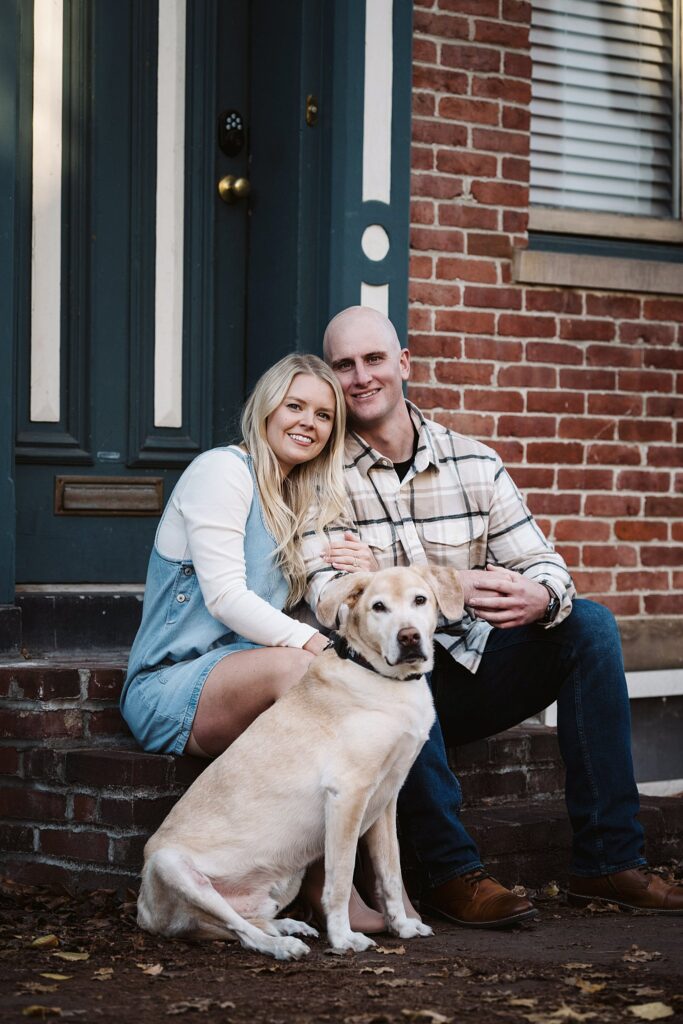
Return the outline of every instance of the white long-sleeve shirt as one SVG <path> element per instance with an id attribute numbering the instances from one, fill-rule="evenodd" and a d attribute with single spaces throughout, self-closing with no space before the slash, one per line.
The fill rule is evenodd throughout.
<path id="1" fill-rule="evenodd" d="M 228 448 L 207 451 L 194 460 L 179 479 L 164 513 L 157 535 L 156 546 L 161 556 L 174 560 L 190 559 L 194 566 L 205 603 L 211 615 L 248 640 L 266 646 L 303 647 L 316 631 L 312 626 L 295 620 L 272 606 L 247 587 L 244 548 L 245 528 L 254 495 L 254 482 L 247 465 Z"/>

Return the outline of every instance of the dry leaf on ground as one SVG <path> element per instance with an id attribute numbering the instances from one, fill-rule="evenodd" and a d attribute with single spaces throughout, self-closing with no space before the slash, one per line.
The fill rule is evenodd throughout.
<path id="1" fill-rule="evenodd" d="M 561 965 L 565 968 L 569 970 L 577 970 L 588 969 L 592 967 L 593 965 L 589 963 L 581 962 L 568 962 Z"/>
<path id="2" fill-rule="evenodd" d="M 112 980 L 113 975 L 114 971 L 112 967 L 104 967 L 96 970 L 93 974 L 93 979 L 100 981 L 105 981 Z"/>
<path id="3" fill-rule="evenodd" d="M 402 1009 L 401 1014 L 408 1019 L 414 1021 L 425 1022 L 425 1024 L 449 1024 L 453 1019 L 434 1011 L 427 1009 L 412 1010 L 408 1009 Z"/>
<path id="4" fill-rule="evenodd" d="M 62 1011 L 60 1007 L 50 1006 L 45 1006 L 38 1004 L 31 1004 L 31 1005 L 24 1007 L 22 1011 L 22 1016 L 29 1017 L 34 1017 L 43 1019 L 47 1017 L 56 1016 L 60 1016 Z"/>
<path id="5" fill-rule="evenodd" d="M 604 903 L 591 902 L 586 906 L 586 910 L 592 913 L 619 913 L 620 909 L 618 905 L 610 902 Z"/>
<path id="6" fill-rule="evenodd" d="M 539 1013 L 524 1015 L 526 1020 L 533 1024 L 557 1024 L 558 1021 L 583 1021 L 598 1016 L 595 1012 L 589 1011 L 585 1013 L 580 1012 L 562 1002 L 560 1007 L 555 1011 L 551 1013 Z"/>
<path id="7" fill-rule="evenodd" d="M 538 1001 L 536 998 L 526 998 L 516 997 L 508 1000 L 508 1005 L 513 1006 L 521 1007 L 532 1008 L 536 1006 Z"/>
<path id="8" fill-rule="evenodd" d="M 136 966 L 141 969 L 144 974 L 151 976 L 158 976 L 163 972 L 164 968 L 160 963 L 154 964 L 136 963 Z"/>
<path id="9" fill-rule="evenodd" d="M 360 973 L 371 973 L 377 975 L 388 973 L 394 973 L 394 968 L 387 966 L 373 967 L 367 966 L 360 969 Z"/>
<path id="10" fill-rule="evenodd" d="M 87 952 L 68 952 L 70 951 L 63 952 L 59 951 L 52 954 L 53 956 L 69 962 L 84 961 L 88 960 L 91 955 Z"/>
<path id="11" fill-rule="evenodd" d="M 674 1015 L 674 1010 L 669 1006 L 661 1002 L 652 1002 L 648 1003 L 628 1006 L 628 1010 L 635 1016 L 641 1019 L 648 1020 L 657 1020 L 667 1018 Z"/>
<path id="12" fill-rule="evenodd" d="M 625 962 L 636 963 L 646 962 L 661 958 L 662 954 L 658 951 L 654 951 L 650 952 L 640 948 L 634 943 L 628 951 L 624 954 L 622 958 Z"/>
<path id="13" fill-rule="evenodd" d="M 70 975 L 66 975 L 58 973 L 46 972 L 41 972 L 40 976 L 51 980 L 60 981 L 70 980 L 74 976 Z"/>
<path id="14" fill-rule="evenodd" d="M 30 944 L 31 948 L 45 949 L 54 948 L 59 945 L 59 940 L 57 936 L 51 933 L 37 937 Z"/>
<path id="15" fill-rule="evenodd" d="M 185 1000 L 169 1005 L 166 1011 L 168 1015 L 179 1015 L 191 1012 L 205 1012 L 214 1007 L 218 1009 L 235 1009 L 235 1004 L 231 1001 L 218 1001 L 209 997 L 198 997 Z"/>
<path id="16" fill-rule="evenodd" d="M 603 990 L 606 986 L 606 983 L 594 983 L 577 976 L 565 979 L 565 983 L 578 988 L 583 992 L 587 994 L 593 994 Z"/>
<path id="17" fill-rule="evenodd" d="M 384 955 L 405 955 L 405 947 L 402 945 L 394 948 L 390 948 L 381 946 L 376 946 L 371 952 L 378 953 Z"/>
<path id="18" fill-rule="evenodd" d="M 56 991 L 58 987 L 56 984 L 48 985 L 38 982 L 33 981 L 19 982 L 20 991 L 24 994 L 28 993 L 33 994 L 43 994 Z"/>

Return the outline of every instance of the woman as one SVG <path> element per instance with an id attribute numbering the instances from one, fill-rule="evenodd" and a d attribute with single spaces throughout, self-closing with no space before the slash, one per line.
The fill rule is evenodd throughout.
<path id="1" fill-rule="evenodd" d="M 243 444 L 210 450 L 194 460 L 178 481 L 161 519 L 149 563 L 141 625 L 132 649 L 121 702 L 122 714 L 144 750 L 209 757 L 217 756 L 261 713 L 302 676 L 312 658 L 324 648 L 327 640 L 313 627 L 289 618 L 281 609 L 294 606 L 304 594 L 306 570 L 296 541 L 311 508 L 318 508 L 312 526 L 321 530 L 341 513 L 344 503 L 342 456 L 345 423 L 343 398 L 334 373 L 316 356 L 291 354 L 263 374 L 245 406 L 242 418 Z"/>
<path id="2" fill-rule="evenodd" d="M 313 658 L 328 642 L 315 628 L 287 617 L 282 608 L 292 608 L 304 595 L 306 569 L 296 541 L 304 526 L 321 530 L 341 514 L 345 505 L 342 465 L 346 406 L 335 374 L 317 356 L 293 354 L 281 360 L 260 378 L 242 413 L 243 444 L 210 450 L 196 458 L 179 479 L 159 524 L 149 563 L 141 625 L 132 648 L 120 708 L 135 738 L 145 750 L 210 758 L 219 755 L 250 723 L 301 678 Z M 375 932 L 384 930 L 384 917 L 365 905 L 354 889 L 349 909 L 353 928 Z M 310 869 L 302 889 L 319 916 L 324 869 L 320 862 Z"/>

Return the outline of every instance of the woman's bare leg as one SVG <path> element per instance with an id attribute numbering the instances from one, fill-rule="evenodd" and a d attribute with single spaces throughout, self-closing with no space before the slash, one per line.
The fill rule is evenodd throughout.
<path id="1" fill-rule="evenodd" d="M 301 679 L 313 659 L 313 655 L 301 649 L 271 647 L 236 652 L 220 660 L 209 674 L 202 690 L 189 739 L 185 749 L 186 753 L 209 758 L 218 756 L 264 711 Z"/>

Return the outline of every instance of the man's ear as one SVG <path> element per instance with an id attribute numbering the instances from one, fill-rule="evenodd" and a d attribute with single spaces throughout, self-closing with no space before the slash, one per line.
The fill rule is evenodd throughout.
<path id="1" fill-rule="evenodd" d="M 419 573 L 425 580 L 434 592 L 438 605 L 445 618 L 452 621 L 458 621 L 462 618 L 464 609 L 464 592 L 459 577 L 458 571 L 452 568 L 432 565 L 414 564 L 410 567 Z"/>
<path id="2" fill-rule="evenodd" d="M 372 576 L 372 573 L 349 573 L 337 579 L 333 579 L 325 586 L 317 605 L 316 616 L 323 625 L 332 628 L 338 625 L 338 618 L 343 605 L 346 609 L 344 620 L 366 588 Z"/>

